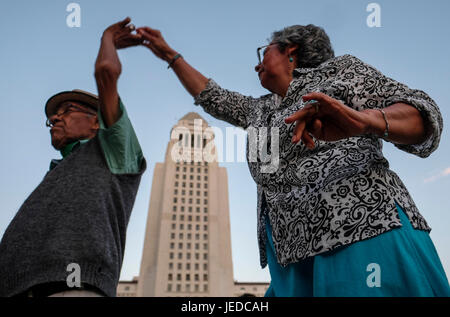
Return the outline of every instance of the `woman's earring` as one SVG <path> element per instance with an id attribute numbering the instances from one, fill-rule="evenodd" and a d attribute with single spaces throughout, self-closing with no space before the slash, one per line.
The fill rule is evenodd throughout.
<path id="1" fill-rule="evenodd" d="M 292 64 L 293 60 L 293 59 L 290 55 L 289 59 L 289 63 L 290 61 Z"/>

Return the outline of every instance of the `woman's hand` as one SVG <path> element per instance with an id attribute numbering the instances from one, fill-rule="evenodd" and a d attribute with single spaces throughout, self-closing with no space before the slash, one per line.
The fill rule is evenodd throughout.
<path id="1" fill-rule="evenodd" d="M 371 126 L 371 117 L 368 112 L 355 110 L 341 103 L 341 102 L 322 93 L 317 92 L 313 92 L 302 97 L 304 101 L 314 101 L 303 108 L 285 119 L 286 124 L 296 121 L 292 142 L 297 143 L 301 139 L 308 148 L 314 148 L 315 144 L 310 134 L 319 140 L 330 141 L 335 141 L 368 133 Z"/>
<path id="2" fill-rule="evenodd" d="M 112 40 L 114 44 L 116 49 L 120 49 L 125 48 L 132 46 L 136 46 L 142 43 L 142 38 L 140 34 L 135 34 L 131 33 L 135 30 L 135 26 L 133 24 L 129 24 L 132 20 L 128 17 L 123 20 L 108 27 L 103 33 L 103 37 Z"/>
<path id="3" fill-rule="evenodd" d="M 175 56 L 178 53 L 172 49 L 166 42 L 163 37 L 160 31 L 147 27 L 141 27 L 137 29 L 137 33 L 142 36 L 143 42 L 142 44 L 151 50 L 155 55 L 161 59 L 167 61 L 165 62 L 170 62 Z"/>

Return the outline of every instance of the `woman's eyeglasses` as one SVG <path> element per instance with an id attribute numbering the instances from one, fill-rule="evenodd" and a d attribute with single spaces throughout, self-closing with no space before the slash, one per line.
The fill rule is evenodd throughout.
<path id="1" fill-rule="evenodd" d="M 273 42 L 275 43 L 270 43 L 270 44 L 259 47 L 257 49 L 258 65 L 261 64 L 262 60 L 261 55 L 261 53 L 260 53 L 263 48 L 264 50 L 262 56 L 264 57 L 265 54 L 267 50 L 267 47 L 272 46 L 270 45 L 278 44 L 278 42 Z"/>

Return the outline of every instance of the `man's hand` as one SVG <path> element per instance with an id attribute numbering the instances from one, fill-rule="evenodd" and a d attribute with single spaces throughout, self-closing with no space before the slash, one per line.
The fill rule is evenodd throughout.
<path id="1" fill-rule="evenodd" d="M 133 24 L 129 24 L 132 20 L 128 17 L 123 20 L 110 26 L 104 31 L 103 36 L 110 38 L 113 42 L 116 49 L 120 49 L 138 45 L 142 43 L 142 36 L 139 34 L 135 34 L 131 33 L 135 30 L 135 26 Z"/>

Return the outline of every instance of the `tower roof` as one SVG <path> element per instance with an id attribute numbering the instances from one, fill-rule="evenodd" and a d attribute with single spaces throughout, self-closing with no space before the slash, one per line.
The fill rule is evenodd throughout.
<path id="1" fill-rule="evenodd" d="M 188 113 L 182 117 L 179 121 L 185 120 L 190 121 L 194 121 L 196 119 L 200 119 L 204 121 L 204 122 L 208 122 L 206 120 L 197 113 L 195 112 L 190 112 Z"/>

